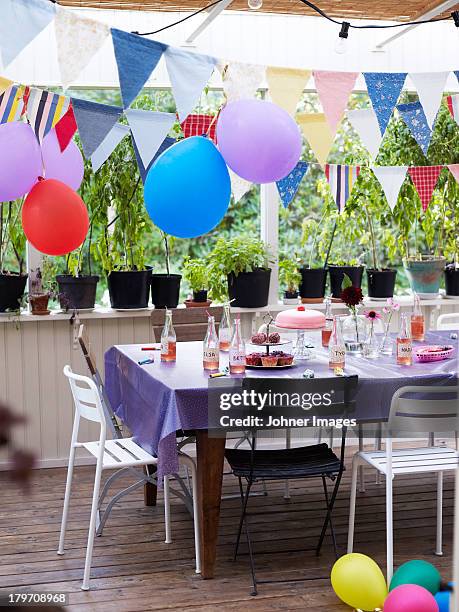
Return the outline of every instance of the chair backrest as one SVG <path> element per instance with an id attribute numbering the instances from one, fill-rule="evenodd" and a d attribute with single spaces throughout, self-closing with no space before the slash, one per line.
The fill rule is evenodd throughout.
<path id="1" fill-rule="evenodd" d="M 458 432 L 458 418 L 459 398 L 458 393 L 459 387 L 455 386 L 405 386 L 396 391 L 392 399 L 388 424 L 389 434 L 392 438 L 399 432 L 403 434 L 414 434 L 418 433 L 425 434 L 431 432 Z"/>
<path id="2" fill-rule="evenodd" d="M 66 365 L 63 370 L 65 376 L 68 378 L 76 410 L 75 418 L 84 418 L 91 421 L 100 423 L 103 430 L 105 431 L 106 421 L 103 407 L 97 387 L 91 378 L 83 376 L 73 373 L 69 365 Z"/>
<path id="3" fill-rule="evenodd" d="M 436 324 L 436 330 L 459 330 L 459 313 L 446 313 L 448 314 L 443 314 L 438 317 Z"/>

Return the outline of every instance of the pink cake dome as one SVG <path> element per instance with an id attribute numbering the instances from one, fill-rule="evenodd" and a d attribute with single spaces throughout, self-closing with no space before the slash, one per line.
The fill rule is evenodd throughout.
<path id="1" fill-rule="evenodd" d="M 325 327 L 325 315 L 319 311 L 311 309 L 307 309 L 303 306 L 299 306 L 295 309 L 285 310 L 278 313 L 275 321 L 275 325 L 280 328 L 299 329 L 307 329 L 305 330 L 319 329 Z"/>

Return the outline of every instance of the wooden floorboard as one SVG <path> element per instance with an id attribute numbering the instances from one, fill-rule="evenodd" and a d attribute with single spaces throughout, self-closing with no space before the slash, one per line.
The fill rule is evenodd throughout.
<path id="1" fill-rule="evenodd" d="M 291 483 L 291 501 L 283 500 L 283 483 L 268 483 L 269 495 L 251 498 L 251 510 L 261 513 L 250 518 L 259 578 L 288 580 L 307 577 L 306 581 L 260 586 L 259 597 L 251 598 L 248 559 L 244 546 L 237 561 L 231 561 L 240 507 L 238 499 L 223 499 L 215 580 L 204 581 L 193 572 L 193 532 L 191 518 L 179 500 L 173 498 L 172 517 L 173 544 L 165 545 L 162 497 L 160 493 L 158 507 L 145 507 L 140 490 L 124 500 L 113 511 L 102 538 L 97 538 L 94 553 L 91 592 L 80 590 L 83 569 L 94 468 L 81 466 L 76 471 L 64 558 L 56 555 L 65 480 L 65 469 L 38 470 L 34 472 L 30 495 L 25 496 L 9 482 L 7 474 L 0 473 L 1 500 L 0 513 L 0 592 L 63 591 L 69 594 L 71 611 L 120 612 L 142 610 L 178 610 L 188 612 L 238 611 L 247 606 L 254 612 L 276 610 L 316 610 L 330 612 L 344 612 L 350 609 L 338 601 L 331 588 L 328 577 L 334 560 L 329 537 L 319 558 L 314 551 L 323 518 L 324 505 L 320 480 Z M 452 475 L 445 475 L 444 500 L 444 556 L 439 558 L 432 555 L 435 539 L 436 478 L 433 474 L 395 478 L 395 565 L 414 558 L 425 559 L 437 565 L 446 581 L 450 577 L 451 563 L 454 481 Z M 374 473 L 367 471 L 367 491 L 358 496 L 356 528 L 356 550 L 371 555 L 384 569 L 385 551 L 385 504 L 384 485 L 376 485 Z M 343 553 L 346 542 L 350 476 L 347 471 L 336 505 L 334 520 L 339 544 Z M 224 496 L 237 493 L 237 484 L 233 476 L 225 475 L 223 490 Z"/>

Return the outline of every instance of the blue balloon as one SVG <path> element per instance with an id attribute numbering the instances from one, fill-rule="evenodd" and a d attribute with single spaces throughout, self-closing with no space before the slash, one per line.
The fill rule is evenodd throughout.
<path id="1" fill-rule="evenodd" d="M 220 223 L 227 211 L 231 195 L 231 183 L 226 163 L 212 141 L 205 137 L 193 136 L 177 142 L 160 155 L 149 171 L 144 188 L 144 199 L 148 213 L 155 225 L 168 234 L 182 238 L 193 238 L 207 233 Z"/>
<path id="2" fill-rule="evenodd" d="M 452 612 L 452 610 L 450 610 L 450 597 L 451 593 L 448 591 L 440 591 L 435 595 L 435 599 L 437 603 L 439 608 L 439 612 Z"/>

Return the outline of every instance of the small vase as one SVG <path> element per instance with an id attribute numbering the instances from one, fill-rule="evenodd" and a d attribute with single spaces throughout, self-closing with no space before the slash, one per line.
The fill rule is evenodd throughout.
<path id="1" fill-rule="evenodd" d="M 374 321 L 370 321 L 368 327 L 368 333 L 363 352 L 365 358 L 370 359 L 376 359 L 379 354 L 379 347 L 374 329 Z"/>
<path id="2" fill-rule="evenodd" d="M 343 336 L 347 352 L 351 354 L 358 355 L 362 354 L 366 339 L 366 327 L 365 318 L 361 315 L 356 314 L 352 313 L 343 320 Z"/>

